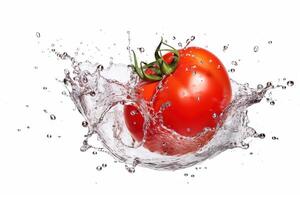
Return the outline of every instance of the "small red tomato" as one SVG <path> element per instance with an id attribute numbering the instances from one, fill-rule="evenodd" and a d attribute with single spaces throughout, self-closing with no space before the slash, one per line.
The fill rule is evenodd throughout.
<path id="1" fill-rule="evenodd" d="M 219 116 L 230 103 L 232 96 L 230 81 L 227 73 L 221 61 L 214 55 L 210 52 L 204 49 L 196 47 L 190 47 L 177 51 L 178 62 L 176 64 L 176 68 L 172 73 L 165 75 L 162 80 L 156 81 L 143 80 L 136 86 L 135 91 L 138 97 L 148 102 L 152 101 L 152 115 L 156 116 L 159 112 L 162 120 L 154 122 L 149 124 L 147 130 L 143 131 L 144 119 L 139 110 L 139 104 L 133 105 L 124 105 L 124 111 L 125 123 L 134 140 L 141 141 L 144 137 L 144 142 L 143 146 L 150 151 L 166 155 L 181 155 L 197 151 L 209 142 L 215 134 L 215 129 L 220 120 Z M 162 60 L 167 64 L 171 64 L 174 59 L 174 53 L 173 51 L 164 55 L 158 63 L 162 64 Z M 151 67 L 158 70 L 158 64 Z M 173 134 L 172 130 L 177 132 L 177 134 Z M 204 132 L 207 127 L 209 131 Z M 146 69 L 145 73 L 149 73 Z M 157 73 L 161 74 L 161 71 Z"/>

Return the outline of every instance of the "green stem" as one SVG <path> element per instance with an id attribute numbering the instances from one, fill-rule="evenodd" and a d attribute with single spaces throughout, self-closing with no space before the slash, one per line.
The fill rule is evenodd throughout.
<path id="1" fill-rule="evenodd" d="M 165 75 L 169 75 L 175 71 L 179 60 L 179 52 L 174 48 L 166 43 L 163 42 L 163 38 L 161 38 L 161 40 L 159 44 L 156 49 L 154 56 L 155 57 L 155 61 L 148 64 L 145 62 L 140 62 L 140 65 L 138 65 L 138 61 L 135 52 L 132 50 L 133 53 L 134 63 L 132 66 L 134 70 L 138 75 L 141 79 L 149 81 L 157 81 L 162 80 L 162 79 Z M 169 64 L 165 62 L 162 55 L 162 51 L 167 51 L 173 53 L 173 59 L 171 63 Z M 153 72 L 156 74 L 147 74 L 146 70 L 149 69 Z M 161 49 L 162 44 L 163 45 L 164 45 L 170 48 L 171 49 Z"/>

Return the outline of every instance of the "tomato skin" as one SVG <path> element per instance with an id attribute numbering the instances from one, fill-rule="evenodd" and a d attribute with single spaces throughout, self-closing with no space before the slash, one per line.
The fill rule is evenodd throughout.
<path id="1" fill-rule="evenodd" d="M 179 50 L 179 60 L 175 72 L 169 75 L 160 82 L 147 82 L 143 81 L 135 88 L 139 98 L 144 100 L 153 102 L 152 106 L 154 114 L 162 111 L 163 126 L 167 129 L 160 129 L 157 124 L 150 124 L 146 134 L 144 147 L 153 152 L 168 155 L 181 155 L 199 150 L 202 147 L 213 137 L 215 131 L 209 131 L 198 137 L 194 137 L 206 128 L 215 128 L 219 122 L 219 116 L 230 103 L 232 96 L 230 81 L 227 73 L 222 63 L 215 55 L 204 49 L 196 47 L 191 47 Z M 125 123 L 133 138 L 138 141 L 142 140 L 144 136 L 143 127 L 144 119 L 138 110 L 138 105 L 126 105 L 124 108 Z M 173 54 L 169 53 L 162 57 L 168 63 L 172 62 Z M 176 131 L 179 135 L 172 134 L 171 130 Z"/>

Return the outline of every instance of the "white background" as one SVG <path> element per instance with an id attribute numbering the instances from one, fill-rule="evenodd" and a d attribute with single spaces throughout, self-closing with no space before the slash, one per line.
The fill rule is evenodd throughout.
<path id="1" fill-rule="evenodd" d="M 183 1 L 124 1 L 120 0 L 100 1 L 34 1 L 0 1 L 0 70 L 1 74 L 0 81 L 0 195 L 10 195 L 0 199 L 32 199 L 36 198 L 53 199 L 52 195 L 58 196 L 54 199 L 63 199 L 64 195 L 73 195 L 73 199 L 88 199 L 91 195 L 98 199 L 103 199 L 108 195 L 134 199 L 162 198 L 175 199 L 200 199 L 229 198 L 250 199 L 252 195 L 259 196 L 274 196 L 273 199 L 299 199 L 299 149 L 299 125 L 300 95 L 298 83 L 300 83 L 299 64 L 300 31 L 299 24 L 300 15 L 298 2 L 289 0 L 281 1 L 198 1 L 187 0 Z M 155 47 L 162 33 L 169 41 L 174 34 L 182 43 L 193 34 L 197 37 L 193 45 L 205 46 L 219 57 L 229 69 L 232 60 L 241 59 L 235 73 L 229 75 L 240 82 L 249 82 L 254 88 L 257 84 L 284 78 L 295 81 L 295 85 L 285 90 L 275 90 L 272 97 L 276 99 L 276 106 L 271 106 L 264 100 L 261 104 L 253 106 L 249 112 L 251 124 L 257 131 L 266 133 L 267 137 L 263 140 L 253 139 L 248 150 L 236 149 L 225 152 L 218 156 L 199 165 L 200 170 L 192 168 L 171 172 L 150 170 L 138 167 L 135 174 L 128 173 L 122 164 L 116 164 L 109 156 L 101 154 L 93 155 L 91 151 L 84 153 L 79 151 L 85 130 L 81 125 L 82 118 L 79 113 L 73 111 L 74 106 L 70 100 L 60 94 L 65 89 L 55 78 L 63 79 L 63 70 L 67 63 L 57 61 L 53 55 L 41 52 L 53 43 L 62 45 L 59 49 L 72 53 L 81 40 L 84 44 L 99 45 L 101 49 L 101 55 L 89 59 L 105 64 L 110 56 L 121 53 L 117 62 L 128 63 L 128 58 L 125 46 L 127 42 L 127 30 L 131 31 L 132 47 L 143 46 L 149 52 Z M 96 171 L 96 166 L 105 163 L 109 166 L 100 171 Z M 48 116 L 53 112 L 58 118 L 52 122 Z M 229 43 L 229 49 L 224 53 L 221 47 Z M 252 48 L 259 44 L 260 50 L 255 54 Z M 105 49 L 108 45 L 116 43 L 114 49 Z M 277 136 L 280 140 L 272 141 L 271 136 Z M 36 32 L 41 32 L 41 39 L 36 37 Z M 86 58 L 95 53 L 85 52 Z M 52 134 L 52 139 L 47 138 L 46 134 Z M 42 86 L 47 86 L 49 90 L 43 90 Z M 49 113 L 44 113 L 42 109 L 47 109 Z M 188 173 L 190 177 L 185 177 L 183 173 Z M 268 44 L 269 39 L 274 43 Z"/>

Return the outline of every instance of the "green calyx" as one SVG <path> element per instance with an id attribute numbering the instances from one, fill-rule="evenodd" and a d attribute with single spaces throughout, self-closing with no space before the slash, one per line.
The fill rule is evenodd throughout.
<path id="1" fill-rule="evenodd" d="M 179 60 L 179 53 L 176 49 L 169 45 L 162 41 L 164 40 L 162 38 L 156 50 L 154 55 L 155 57 L 155 61 L 150 63 L 143 62 L 143 61 L 138 64 L 137 58 L 135 52 L 132 50 L 133 53 L 134 63 L 132 66 L 134 70 L 142 80 L 153 81 L 157 81 L 162 80 L 165 75 L 169 75 L 175 71 Z M 162 51 L 165 51 L 173 53 L 173 58 L 172 62 L 168 64 L 163 60 L 162 55 Z M 161 49 L 162 44 L 170 48 L 168 49 Z M 152 73 L 149 73 L 149 69 L 150 71 Z"/>

